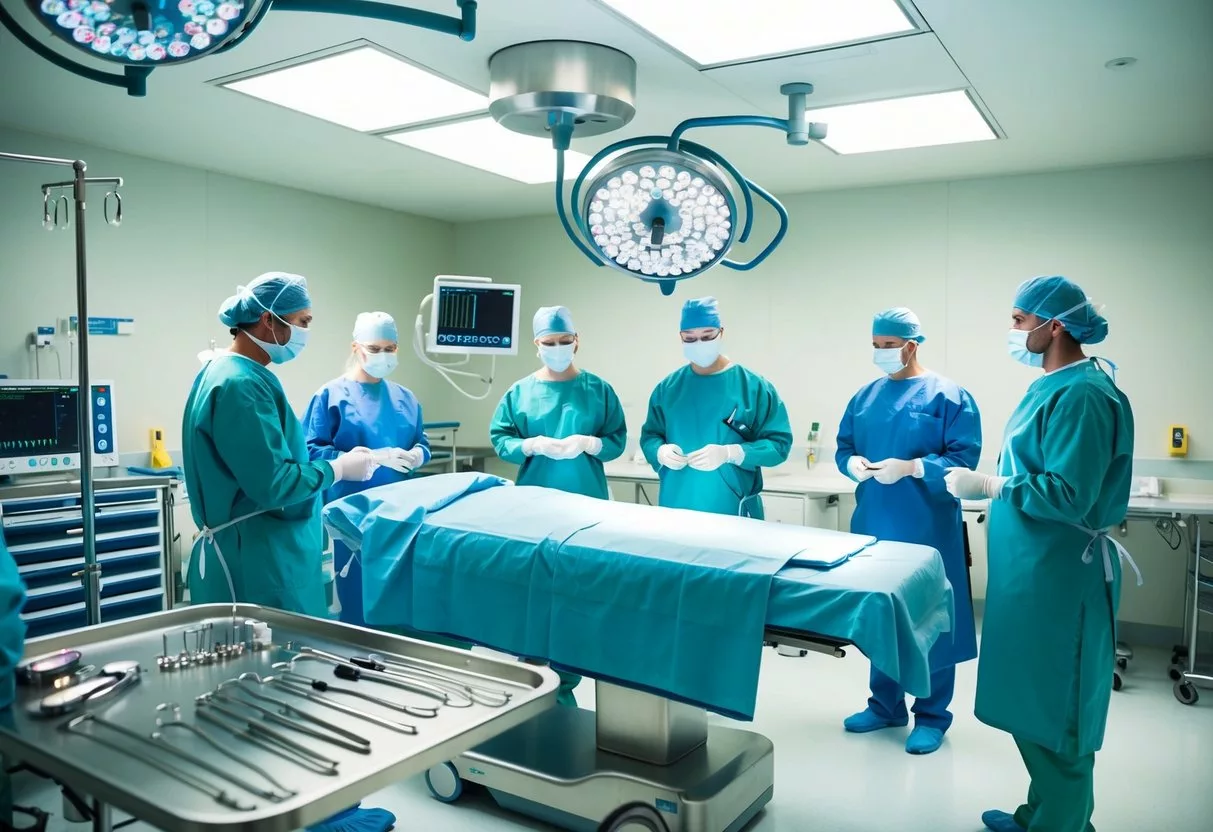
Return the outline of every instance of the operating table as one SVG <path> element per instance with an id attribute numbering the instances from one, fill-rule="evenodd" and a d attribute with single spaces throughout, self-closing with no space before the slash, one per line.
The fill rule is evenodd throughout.
<path id="1" fill-rule="evenodd" d="M 774 744 L 761 734 L 708 723 L 707 710 L 744 720 L 753 719 L 762 646 L 801 655 L 811 651 L 841 657 L 852 644 L 915 696 L 929 693 L 928 652 L 939 637 L 949 637 L 953 597 L 939 555 L 933 549 L 802 527 L 603 501 L 469 473 L 438 476 L 373 489 L 326 505 L 324 523 L 362 559 L 364 605 L 369 625 L 403 627 L 452 637 L 537 660 L 596 679 L 596 710 L 555 707 L 428 773 L 427 782 L 437 799 L 456 800 L 465 781 L 485 785 L 500 805 L 576 832 L 592 832 L 619 807 L 636 802 L 657 810 L 640 826 L 662 832 L 738 832 L 773 798 Z"/>

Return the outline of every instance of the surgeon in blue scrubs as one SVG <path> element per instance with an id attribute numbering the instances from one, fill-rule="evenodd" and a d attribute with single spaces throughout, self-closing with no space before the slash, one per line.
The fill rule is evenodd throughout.
<path id="1" fill-rule="evenodd" d="M 954 595 L 955 615 L 951 633 L 942 634 L 930 652 L 931 695 L 914 701 L 915 726 L 904 747 L 911 754 L 928 754 L 938 749 L 954 718 L 949 710 L 954 690 L 956 664 L 976 658 L 977 647 L 960 502 L 947 491 L 944 480 L 948 468 L 973 468 L 978 463 L 982 444 L 980 416 L 972 396 L 959 385 L 922 367 L 917 354 L 924 339 L 918 317 L 909 309 L 894 308 L 875 315 L 872 327 L 873 361 L 883 376 L 861 388 L 850 401 L 838 429 L 836 463 L 842 472 L 859 483 L 850 531 L 887 540 L 929 546 L 939 551 Z M 870 674 L 870 695 L 867 708 L 843 721 L 847 732 L 860 733 L 909 724 L 904 691 L 896 681 L 872 667 Z"/>
<path id="2" fill-rule="evenodd" d="M 5 543 L 2 529 L 0 529 L 0 709 L 8 707 L 15 697 L 15 669 L 23 653 L 26 628 L 20 616 L 26 596 L 25 589 L 14 560 Z"/>
<path id="3" fill-rule="evenodd" d="M 1134 418 L 1128 398 L 1083 347 L 1105 340 L 1109 327 L 1079 286 L 1062 276 L 1037 277 L 1021 285 L 1014 299 L 1007 348 L 1013 360 L 1044 371 L 1029 387 L 1006 427 L 996 476 L 960 469 L 947 473 L 948 490 L 960 498 L 990 499 L 989 572 L 975 710 L 978 720 L 1012 734 L 1031 779 L 1027 799 L 1014 813 L 992 810 L 981 817 L 987 828 L 999 832 L 1092 832 L 1094 761 L 1103 741 L 1112 690 L 1122 557 L 1132 561 L 1107 529 L 1118 526 L 1127 515 L 1134 451 Z"/>
<path id="4" fill-rule="evenodd" d="M 370 488 L 401 481 L 430 461 L 431 453 L 423 427 L 422 408 L 412 391 L 387 378 L 398 366 L 398 329 L 393 317 L 383 312 L 367 312 L 357 315 L 352 335 L 353 340 L 345 374 L 324 385 L 311 399 L 304 418 L 311 460 L 332 460 L 357 448 L 383 452 L 389 463 L 376 468 L 370 480 L 336 482 L 323 494 L 326 503 Z M 364 626 L 361 566 L 342 542 L 334 541 L 334 560 L 341 621 Z"/>
<path id="5" fill-rule="evenodd" d="M 660 477 L 659 505 L 763 519 L 761 469 L 786 462 L 793 441 L 787 410 L 771 382 L 722 355 L 724 329 L 716 298 L 707 297 L 687 301 L 681 313 L 680 336 L 688 364 L 666 377 L 652 392 L 640 442 L 645 458 Z"/>
<path id="6" fill-rule="evenodd" d="M 500 459 L 520 466 L 517 484 L 541 486 L 603 499 L 610 499 L 603 466 L 622 455 L 626 441 L 626 425 L 623 409 L 612 386 L 600 377 L 577 367 L 574 361 L 580 342 L 570 311 L 564 306 L 541 307 L 533 317 L 533 337 L 543 367 L 515 384 L 502 397 L 490 427 L 490 438 Z M 559 704 L 576 707 L 575 689 L 582 677 L 560 670 Z"/>

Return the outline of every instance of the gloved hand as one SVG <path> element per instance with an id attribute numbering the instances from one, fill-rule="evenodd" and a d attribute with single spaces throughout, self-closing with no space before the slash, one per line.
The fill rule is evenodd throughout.
<path id="1" fill-rule="evenodd" d="M 741 446 L 737 444 L 726 445 L 710 444 L 688 455 L 688 463 L 693 469 L 701 471 L 714 471 L 726 463 L 739 464 L 744 460 L 744 452 Z"/>
<path id="2" fill-rule="evenodd" d="M 416 446 L 408 450 L 396 449 L 399 453 L 401 458 L 410 470 L 414 470 L 420 467 L 425 463 L 426 455 L 424 448 L 420 446 Z"/>
<path id="3" fill-rule="evenodd" d="M 858 455 L 852 455 L 847 462 L 847 470 L 854 479 L 859 482 L 863 482 L 873 477 L 876 472 L 869 467 L 872 464 L 865 458 Z"/>
<path id="4" fill-rule="evenodd" d="M 998 499 L 1006 481 L 1005 477 L 992 476 L 964 468 L 949 468 L 945 476 L 945 484 L 948 492 L 958 499 Z"/>
<path id="5" fill-rule="evenodd" d="M 411 450 L 406 450 L 399 448 L 385 448 L 371 453 L 376 463 L 395 471 L 407 474 L 424 463 L 424 452 L 419 446 Z"/>
<path id="6" fill-rule="evenodd" d="M 371 453 L 367 448 L 359 447 L 341 455 L 330 462 L 334 475 L 335 481 L 345 481 L 360 482 L 369 480 L 373 476 L 376 466 Z"/>
<path id="7" fill-rule="evenodd" d="M 908 476 L 922 478 L 921 462 L 917 460 L 906 460 L 891 458 L 872 464 L 877 470 L 873 471 L 875 479 L 880 483 L 887 485 L 893 484 Z"/>
<path id="8" fill-rule="evenodd" d="M 577 434 L 568 437 L 561 441 L 576 449 L 577 455 L 583 453 L 595 456 L 602 452 L 603 444 L 602 439 L 596 436 Z"/>
<path id="9" fill-rule="evenodd" d="M 658 462 L 664 467 L 674 471 L 681 470 L 687 466 L 688 460 L 682 449 L 677 445 L 669 444 L 665 444 L 658 449 L 657 456 Z"/>
<path id="10" fill-rule="evenodd" d="M 557 440 L 544 436 L 532 437 L 523 440 L 522 447 L 523 453 L 527 456 L 545 456 L 554 458 L 555 448 Z"/>

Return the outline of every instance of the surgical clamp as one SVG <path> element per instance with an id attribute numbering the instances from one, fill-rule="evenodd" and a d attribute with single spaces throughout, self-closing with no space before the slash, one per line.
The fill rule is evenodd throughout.
<path id="1" fill-rule="evenodd" d="M 426 719 L 435 718 L 438 714 L 438 708 L 406 705 L 349 688 L 333 685 L 325 681 L 294 672 L 292 662 L 280 662 L 273 665 L 273 669 L 280 671 L 277 678 L 281 681 L 311 688 L 322 693 L 338 694 L 352 697 L 418 718 Z"/>
<path id="2" fill-rule="evenodd" d="M 419 732 L 415 726 L 391 720 L 336 702 L 313 692 L 308 688 L 282 678 L 273 676 L 265 678 L 266 682 L 276 683 L 279 688 L 288 693 L 348 715 L 391 730 L 410 735 L 415 735 Z"/>
<path id="3" fill-rule="evenodd" d="M 86 722 L 96 722 L 103 725 L 108 724 L 99 721 L 95 715 L 90 713 L 81 715 L 70 720 L 60 728 L 65 731 L 74 735 L 87 738 L 114 751 L 127 755 L 206 795 L 222 805 L 237 811 L 251 811 L 257 808 L 255 804 L 243 805 L 221 788 L 203 779 L 182 770 L 166 762 L 154 759 L 149 756 L 136 756 L 121 745 L 88 732 L 80 730 L 79 726 Z"/>
<path id="4" fill-rule="evenodd" d="M 231 712 L 211 700 L 209 693 L 197 698 L 195 702 L 197 718 L 210 723 L 266 751 L 315 773 L 327 776 L 337 776 L 338 762 L 328 758 L 270 728 Z M 237 726 L 231 725 L 211 711 L 216 712 L 236 722 Z"/>
<path id="5" fill-rule="evenodd" d="M 170 710 L 173 718 L 167 722 L 157 716 L 156 725 L 161 730 L 152 734 L 151 739 L 173 747 L 164 736 L 163 730 L 169 728 L 185 729 L 206 743 L 218 753 L 256 773 L 273 786 L 278 792 L 256 790 L 242 783 L 239 784 L 253 793 L 272 801 L 279 802 L 297 795 L 297 791 L 289 789 L 281 784 L 263 769 L 244 759 L 239 755 L 226 748 L 205 732 L 195 726 L 181 721 L 180 707 L 174 703 L 162 703 L 156 706 L 158 712 Z M 230 779 L 227 775 L 219 774 L 225 779 Z"/>
<path id="6" fill-rule="evenodd" d="M 240 683 L 232 682 L 225 682 L 210 695 L 226 704 L 245 707 L 260 714 L 262 718 L 283 727 L 357 753 L 370 754 L 369 742 L 361 738 L 356 742 L 333 736 L 297 723 L 287 718 L 280 712 L 247 701 L 224 690 L 224 686 Z M 269 697 L 255 696 L 255 698 L 265 698 L 281 706 L 282 703 Z M 240 685 L 237 690 L 252 695 L 244 686 Z"/>
<path id="7" fill-rule="evenodd" d="M 452 701 L 452 694 L 438 686 L 420 681 L 412 681 L 392 675 L 361 669 L 334 655 L 303 648 L 309 650 L 307 654 L 295 657 L 326 662 L 335 666 L 334 672 L 337 677 L 349 681 L 358 681 L 364 678 L 371 681 L 387 685 L 438 700 L 451 707 L 460 708 L 470 708 L 475 702 L 465 694 L 460 694 L 461 701 Z"/>

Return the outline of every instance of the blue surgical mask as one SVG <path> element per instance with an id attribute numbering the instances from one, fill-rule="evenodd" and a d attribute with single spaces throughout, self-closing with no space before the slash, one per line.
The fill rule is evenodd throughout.
<path id="1" fill-rule="evenodd" d="M 1008 352 L 1013 359 L 1029 367 L 1038 368 L 1043 367 L 1044 359 L 1044 353 L 1033 353 L 1028 349 L 1027 342 L 1030 335 L 1035 329 L 1031 331 L 1012 329 L 1008 331 L 1007 342 Z"/>
<path id="2" fill-rule="evenodd" d="M 564 372 L 574 362 L 575 344 L 563 344 L 551 346 L 539 344 L 538 349 L 540 358 L 546 367 L 553 372 L 558 373 Z"/>
<path id="3" fill-rule="evenodd" d="M 268 342 L 258 339 L 246 332 L 249 338 L 266 352 L 271 362 L 275 364 L 283 364 L 297 357 L 307 345 L 309 334 L 308 329 L 287 323 L 292 331 L 287 343 Z"/>
<path id="4" fill-rule="evenodd" d="M 721 339 L 718 337 L 708 341 L 699 341 L 683 344 L 683 352 L 688 361 L 702 368 L 710 367 L 720 356 L 721 348 Z"/>
<path id="5" fill-rule="evenodd" d="M 893 375 L 905 369 L 906 365 L 902 360 L 901 355 L 901 348 L 875 348 L 874 353 L 873 362 L 881 371 L 889 375 Z"/>
<path id="6" fill-rule="evenodd" d="M 373 378 L 382 379 L 391 374 L 398 366 L 398 354 L 383 352 L 377 353 L 368 353 L 364 352 L 361 364 L 364 371 Z"/>

